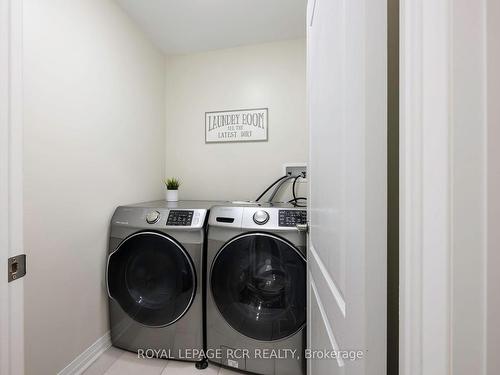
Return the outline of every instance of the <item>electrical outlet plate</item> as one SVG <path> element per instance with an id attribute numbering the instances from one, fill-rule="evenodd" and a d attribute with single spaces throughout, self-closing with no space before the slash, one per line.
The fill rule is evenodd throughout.
<path id="1" fill-rule="evenodd" d="M 288 176 L 291 175 L 295 176 L 301 174 L 303 174 L 304 178 L 299 180 L 300 182 L 304 182 L 306 181 L 307 173 L 307 164 L 305 163 L 287 163 L 289 164 L 284 164 L 284 174 Z"/>

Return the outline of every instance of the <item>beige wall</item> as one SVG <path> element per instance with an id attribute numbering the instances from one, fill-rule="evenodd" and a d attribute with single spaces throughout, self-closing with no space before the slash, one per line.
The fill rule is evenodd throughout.
<path id="1" fill-rule="evenodd" d="M 305 60 L 305 39 L 294 40 L 171 57 L 167 58 L 166 145 L 166 176 L 178 176 L 183 181 L 179 196 L 184 199 L 207 199 L 240 200 L 254 199 L 268 185 L 282 174 L 284 162 L 305 162 L 308 158 L 306 117 Z M 208 111 L 269 107 L 269 142 L 204 144 L 204 113 Z M 305 184 L 301 184 L 300 193 L 304 194 Z M 282 198 L 288 198 L 288 192 L 284 191 Z"/>
<path id="2" fill-rule="evenodd" d="M 25 110 L 24 195 L 25 244 L 28 255 L 28 272 L 25 285 L 26 373 L 40 375 L 57 373 L 108 330 L 107 311 L 104 283 L 104 264 L 107 241 L 108 222 L 115 206 L 121 203 L 158 199 L 162 196 L 161 180 L 164 173 L 165 68 L 163 55 L 149 42 L 115 3 L 108 0 L 24 0 Z"/>

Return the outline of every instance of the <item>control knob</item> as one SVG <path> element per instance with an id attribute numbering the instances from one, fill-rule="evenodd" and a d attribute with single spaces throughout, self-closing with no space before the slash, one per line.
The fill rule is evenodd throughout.
<path id="1" fill-rule="evenodd" d="M 253 218 L 254 222 L 259 225 L 262 225 L 268 222 L 269 218 L 269 214 L 265 211 L 263 210 L 259 210 L 254 213 Z"/>
<path id="2" fill-rule="evenodd" d="M 147 213 L 146 218 L 147 223 L 152 224 L 156 223 L 159 219 L 160 217 L 160 213 L 157 211 L 151 211 Z"/>

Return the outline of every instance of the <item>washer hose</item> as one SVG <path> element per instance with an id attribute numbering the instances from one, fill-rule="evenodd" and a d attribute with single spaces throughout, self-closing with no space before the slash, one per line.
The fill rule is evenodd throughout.
<path id="1" fill-rule="evenodd" d="M 287 177 L 281 180 L 274 190 L 269 199 L 268 202 L 272 202 L 274 198 L 282 186 L 288 181 L 292 179 L 294 179 L 298 176 L 287 176 Z"/>

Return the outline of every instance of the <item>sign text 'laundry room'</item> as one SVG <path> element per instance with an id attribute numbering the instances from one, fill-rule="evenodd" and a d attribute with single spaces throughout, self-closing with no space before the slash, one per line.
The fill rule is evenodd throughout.
<path id="1" fill-rule="evenodd" d="M 205 143 L 226 142 L 266 141 L 268 137 L 268 108 L 261 108 L 259 109 L 224 111 L 210 112 L 205 112 Z"/>

